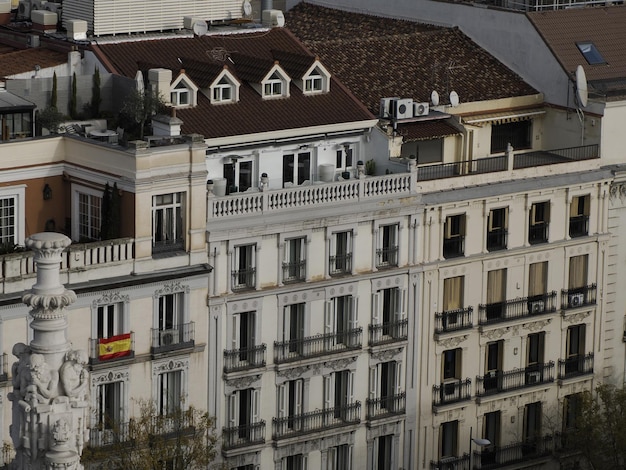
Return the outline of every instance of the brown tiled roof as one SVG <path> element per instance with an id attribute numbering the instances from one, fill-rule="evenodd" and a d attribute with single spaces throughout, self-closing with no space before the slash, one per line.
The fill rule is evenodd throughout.
<path id="1" fill-rule="evenodd" d="M 447 103 L 449 91 L 456 91 L 462 102 L 478 101 L 534 94 L 538 92 L 456 28 L 446 28 L 412 22 L 345 12 L 304 3 L 300 3 L 286 14 L 286 24 L 320 59 L 373 113 L 378 115 L 380 98 L 397 96 L 411 98 L 417 101 L 429 101 L 432 91 L 437 90 L 443 103 Z"/>
<path id="2" fill-rule="evenodd" d="M 361 103 L 342 85 L 333 78 L 329 93 L 306 96 L 292 83 L 289 98 L 263 100 L 248 82 L 243 82 L 239 92 L 239 103 L 212 105 L 207 97 L 199 93 L 197 106 L 193 108 L 179 108 L 176 115 L 183 121 L 182 132 L 203 134 L 206 138 L 214 138 L 310 127 L 369 120 L 374 118 Z M 187 63 L 189 56 L 197 61 L 206 63 L 207 71 L 214 70 L 216 74 L 225 64 L 239 80 L 260 64 L 266 74 L 275 61 L 272 51 L 279 50 L 312 58 L 316 57 L 286 29 L 275 28 L 268 31 L 221 35 L 208 35 L 189 38 L 175 38 L 102 44 L 94 47 L 94 53 L 103 55 L 111 71 L 133 79 L 138 69 L 138 61 L 171 69 L 174 77 L 182 67 L 192 77 L 200 69 L 198 64 Z M 207 78 L 205 83 L 195 83 L 201 86 L 211 81 Z M 243 67 L 250 68 L 242 74 Z"/>
<path id="3" fill-rule="evenodd" d="M 67 55 L 66 53 L 44 48 L 28 48 L 30 49 L 19 50 L 6 53 L 0 55 L 0 77 L 5 77 L 24 72 L 34 71 L 36 64 L 43 69 L 49 67 L 57 66 L 67 62 Z"/>
<path id="4" fill-rule="evenodd" d="M 426 121 L 421 121 L 405 123 L 398 123 L 397 130 L 399 134 L 403 136 L 403 142 L 426 140 L 460 134 L 460 131 L 452 125 L 443 120 L 428 120 Z"/>
<path id="5" fill-rule="evenodd" d="M 300 54 L 296 54 L 284 51 L 274 50 L 272 53 L 274 57 L 279 63 L 282 68 L 285 69 L 292 79 L 301 79 L 314 62 L 316 58 L 312 56 L 307 56 Z"/>
<path id="6" fill-rule="evenodd" d="M 535 27 L 562 66 L 566 73 L 571 73 L 575 71 L 578 65 L 583 65 L 588 81 L 614 81 L 618 79 L 626 79 L 626 6 L 611 6 L 609 7 L 577 8 L 533 13 L 527 13 L 528 19 Z M 591 41 L 605 60 L 607 64 L 589 65 L 575 43 Z"/>

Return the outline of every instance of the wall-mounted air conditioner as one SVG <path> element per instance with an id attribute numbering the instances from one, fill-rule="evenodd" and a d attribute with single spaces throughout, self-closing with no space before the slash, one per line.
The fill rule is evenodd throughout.
<path id="1" fill-rule="evenodd" d="M 420 116 L 425 116 L 429 114 L 429 103 L 427 102 L 423 102 L 421 103 L 413 103 L 413 113 L 415 117 Z"/>
<path id="2" fill-rule="evenodd" d="M 27 45 L 32 48 L 39 47 L 40 43 L 40 39 L 39 35 L 35 34 L 29 34 L 27 37 Z"/>
<path id="3" fill-rule="evenodd" d="M 160 346 L 167 346 L 177 344 L 179 343 L 179 333 L 178 329 L 168 329 L 160 331 Z"/>
<path id="4" fill-rule="evenodd" d="M 21 0 L 19 1 L 18 10 L 18 16 L 24 18 L 30 18 L 31 9 L 31 5 L 29 0 Z"/>
<path id="5" fill-rule="evenodd" d="M 545 303 L 543 300 L 540 300 L 536 301 L 530 302 L 529 307 L 530 313 L 535 314 L 544 312 L 545 308 Z"/>
<path id="6" fill-rule="evenodd" d="M 397 119 L 407 119 L 413 117 L 413 100 L 409 98 L 403 99 L 398 99 L 393 102 L 393 117 Z"/>
<path id="7" fill-rule="evenodd" d="M 578 307 L 583 305 L 584 301 L 584 294 L 580 293 L 575 293 L 577 294 L 570 294 L 568 299 L 570 308 L 571 307 Z"/>
<path id="8" fill-rule="evenodd" d="M 381 98 L 380 103 L 380 107 L 379 118 L 384 119 L 391 119 L 393 116 L 392 105 L 396 100 L 401 99 L 398 97 L 389 97 L 385 98 Z"/>

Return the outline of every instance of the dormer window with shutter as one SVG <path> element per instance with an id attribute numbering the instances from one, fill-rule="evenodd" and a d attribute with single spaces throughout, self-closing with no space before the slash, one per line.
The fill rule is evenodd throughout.
<path id="1" fill-rule="evenodd" d="M 197 93 L 198 89 L 188 77 L 182 72 L 172 83 L 170 90 L 170 100 L 172 105 L 176 107 L 186 107 L 195 106 L 197 103 Z"/>
<path id="2" fill-rule="evenodd" d="M 310 94 L 325 93 L 329 91 L 330 87 L 330 73 L 317 61 L 312 67 L 303 77 L 303 85 L 302 89 L 304 94 Z"/>
<path id="3" fill-rule="evenodd" d="M 261 83 L 263 92 L 263 98 L 266 99 L 285 97 L 289 97 L 289 87 L 290 79 L 276 64 L 272 70 Z"/>
<path id="4" fill-rule="evenodd" d="M 228 71 L 224 70 L 215 80 L 210 87 L 210 99 L 212 104 L 235 103 L 239 101 L 239 82 Z"/>

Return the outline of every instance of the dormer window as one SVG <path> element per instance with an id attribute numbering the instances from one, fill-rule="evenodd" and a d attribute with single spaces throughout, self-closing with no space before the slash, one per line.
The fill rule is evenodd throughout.
<path id="1" fill-rule="evenodd" d="M 330 91 L 330 73 L 317 59 L 302 77 L 302 80 L 296 82 L 305 95 L 324 93 Z"/>
<path id="2" fill-rule="evenodd" d="M 170 101 L 173 106 L 178 107 L 184 107 L 195 106 L 197 102 L 197 95 L 198 87 L 182 72 L 170 85 Z"/>
<path id="3" fill-rule="evenodd" d="M 213 102 L 228 102 L 232 101 L 233 97 L 232 89 L 232 85 L 224 76 L 213 88 Z"/>
<path id="4" fill-rule="evenodd" d="M 208 89 L 203 90 L 203 93 L 210 99 L 212 104 L 236 103 L 239 99 L 239 93 L 240 83 L 229 71 L 225 66 L 224 70 L 216 77 Z"/>
<path id="5" fill-rule="evenodd" d="M 275 72 L 271 76 L 264 84 L 264 96 L 269 97 L 282 96 L 283 92 L 283 81 L 279 74 Z"/>
<path id="6" fill-rule="evenodd" d="M 305 92 L 319 92 L 323 91 L 323 81 L 322 77 L 316 69 L 315 71 L 306 78 L 305 83 Z"/>
<path id="7" fill-rule="evenodd" d="M 174 106 L 186 106 L 190 104 L 190 93 L 187 88 L 185 83 L 181 81 L 174 88 L 171 93 L 171 101 Z"/>

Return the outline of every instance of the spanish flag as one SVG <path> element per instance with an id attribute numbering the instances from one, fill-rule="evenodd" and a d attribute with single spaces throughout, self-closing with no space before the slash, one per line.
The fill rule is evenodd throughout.
<path id="1" fill-rule="evenodd" d="M 131 334 L 129 333 L 106 338 L 99 339 L 99 360 L 107 360 L 130 355 L 131 351 Z"/>

